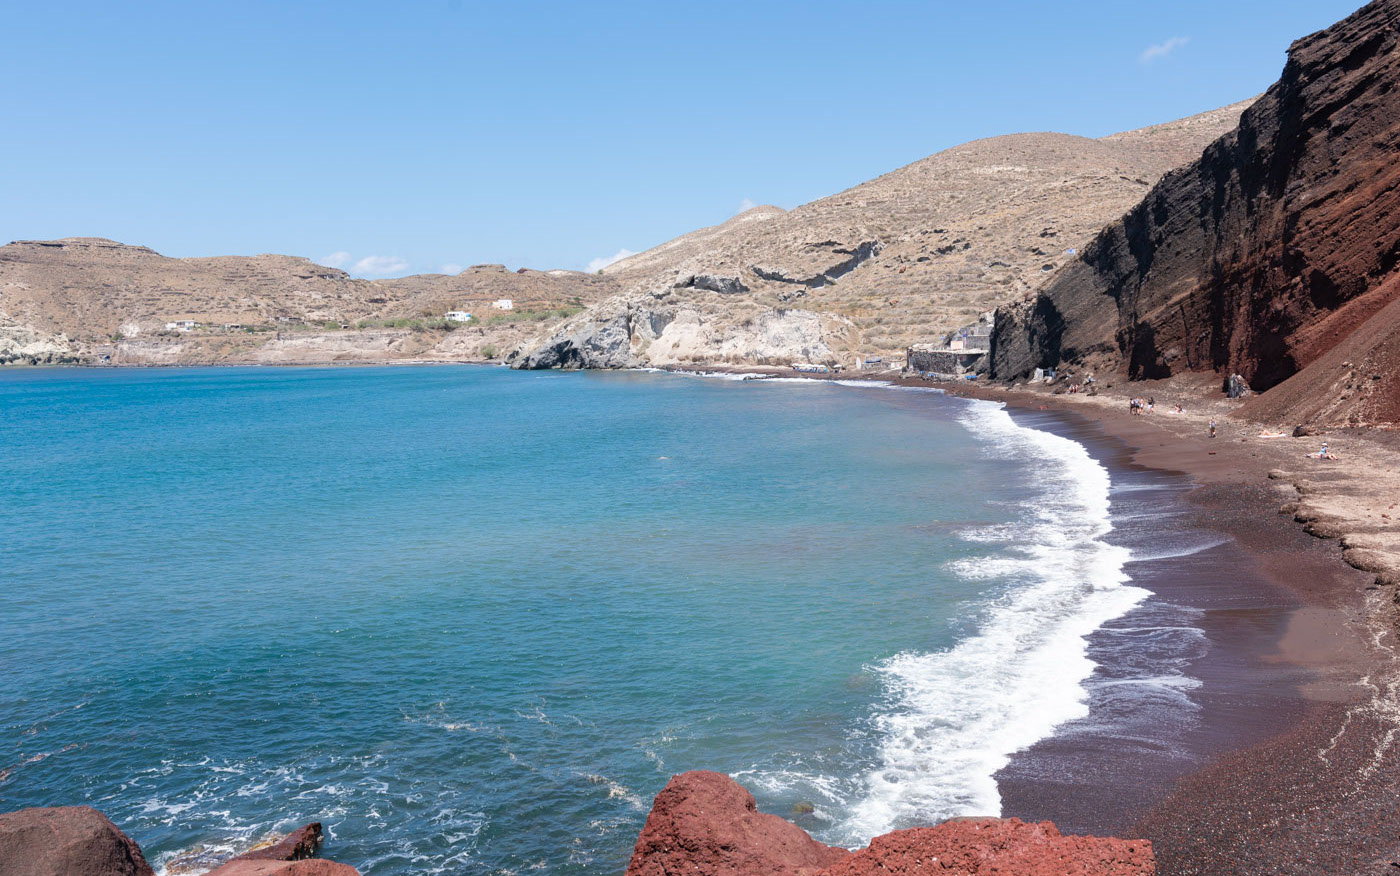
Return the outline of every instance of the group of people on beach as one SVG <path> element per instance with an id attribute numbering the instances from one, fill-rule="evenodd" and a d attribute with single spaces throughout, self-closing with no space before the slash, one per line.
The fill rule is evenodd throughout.
<path id="1" fill-rule="evenodd" d="M 1151 413 L 1155 408 L 1155 397 L 1149 397 L 1145 399 L 1140 397 L 1134 397 L 1130 399 L 1130 413 L 1133 415 L 1140 415 L 1145 411 Z"/>

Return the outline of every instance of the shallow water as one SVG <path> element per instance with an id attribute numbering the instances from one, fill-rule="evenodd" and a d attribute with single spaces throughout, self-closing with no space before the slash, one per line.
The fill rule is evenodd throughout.
<path id="1" fill-rule="evenodd" d="M 796 381 L 727 381 L 661 374 L 517 373 L 489 367 L 327 369 L 35 370 L 0 373 L 0 808 L 91 803 L 133 835 L 159 867 L 193 848 L 232 851 L 312 819 L 328 825 L 330 855 L 373 875 L 449 872 L 620 873 L 652 797 L 673 772 L 704 767 L 734 774 L 776 813 L 810 801 L 816 811 L 791 817 L 828 842 L 853 844 L 894 828 L 1001 806 L 993 776 L 1012 752 L 1089 713 L 1085 681 L 1107 703 L 1110 681 L 1159 679 L 1132 689 L 1187 696 L 1171 646 L 1140 664 L 1085 645 L 1086 634 L 1148 602 L 1124 572 L 1130 549 L 1112 543 L 1109 476 L 1076 442 L 1022 426 L 994 405 L 919 392 Z M 1191 638 L 1175 615 L 1159 629 L 1124 627 L 1121 636 Z"/>

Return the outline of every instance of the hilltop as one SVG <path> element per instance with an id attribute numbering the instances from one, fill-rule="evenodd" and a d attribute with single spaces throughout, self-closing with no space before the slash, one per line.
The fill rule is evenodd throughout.
<path id="1" fill-rule="evenodd" d="M 1204 146 L 1235 127 L 1247 101 L 1178 121 L 1096 139 L 1053 133 L 1015 134 L 970 142 L 933 155 L 837 194 L 787 211 L 771 206 L 756 207 L 718 226 L 698 230 L 604 268 L 622 292 L 570 322 L 538 349 L 523 351 L 523 366 L 715 363 L 784 364 L 797 357 L 841 361 L 857 353 L 900 354 L 911 343 L 933 340 L 1002 303 L 1033 293 L 1101 228 L 1133 206 L 1166 172 L 1199 156 Z"/>

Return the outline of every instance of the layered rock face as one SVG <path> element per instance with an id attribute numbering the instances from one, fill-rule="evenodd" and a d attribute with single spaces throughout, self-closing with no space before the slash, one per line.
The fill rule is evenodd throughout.
<path id="1" fill-rule="evenodd" d="M 1354 423 L 1400 420 L 1400 311 L 1390 306 L 1400 295 L 1400 161 L 1400 1 L 1377 0 L 1335 26 L 1293 44 L 1281 80 L 1242 115 L 1238 129 L 1210 145 L 1199 160 L 1166 176 L 1138 205 L 1104 231 L 1032 300 L 999 310 L 993 341 L 993 373 L 1011 380 L 1039 367 L 1074 364 L 1090 370 L 1122 369 L 1132 378 L 1159 378 L 1183 371 L 1238 373 L 1258 392 L 1288 381 L 1295 385 L 1259 407 L 1261 415 Z"/>
<path id="2" fill-rule="evenodd" d="M 1205 145 L 1235 126 L 1244 103 L 1184 120 L 1098 139 L 1051 133 L 1019 134 L 971 142 L 939 153 L 832 196 L 787 211 L 771 206 L 756 207 L 716 226 L 695 231 L 603 269 L 622 292 L 572 320 L 539 343 L 523 347 L 515 361 L 521 367 L 705 364 L 785 364 L 798 359 L 847 363 L 859 353 L 899 354 L 911 343 L 934 340 L 1004 302 L 1039 288 L 1093 234 L 1136 202 L 1163 173 L 1198 156 Z M 674 323 L 674 337 L 662 337 L 657 325 Z M 796 330 L 794 313 L 807 314 Z"/>
<path id="3" fill-rule="evenodd" d="M 1015 819 L 957 819 L 938 826 L 897 831 L 874 839 L 868 848 L 854 853 L 820 844 L 796 826 L 776 816 L 758 813 L 752 795 L 724 774 L 699 771 L 676 775 L 657 797 L 629 864 L 626 876 L 671 876 L 682 872 L 694 876 L 874 876 L 888 874 L 959 876 L 994 873 L 1021 876 L 1145 876 L 1157 872 L 1151 846 L 1147 841 L 1061 836 L 1052 823 L 1028 824 Z"/>

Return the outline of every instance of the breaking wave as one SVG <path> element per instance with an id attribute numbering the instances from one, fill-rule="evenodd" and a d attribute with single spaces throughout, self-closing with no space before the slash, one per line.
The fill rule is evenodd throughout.
<path id="1" fill-rule="evenodd" d="M 1088 716 L 1087 681 L 1096 667 L 1088 655 L 1087 637 L 1108 621 L 1126 614 L 1150 593 L 1130 584 L 1124 568 L 1131 551 L 1103 540 L 1112 528 L 1109 512 L 1109 472 L 1075 441 L 1017 424 L 1001 406 L 977 401 L 962 414 L 961 422 L 999 454 L 1034 465 L 1041 495 L 1025 503 L 1021 525 L 968 532 L 968 540 L 1001 544 L 997 557 L 951 565 L 956 575 L 1005 577 L 1010 586 L 987 607 L 973 634 L 947 650 L 930 653 L 902 652 L 873 667 L 888 693 L 874 720 L 878 740 L 875 767 L 862 777 L 860 796 L 851 803 L 841 834 L 866 838 L 895 829 L 961 815 L 999 815 L 1002 803 L 994 776 L 1014 754 L 1051 735 L 1061 724 Z"/>

